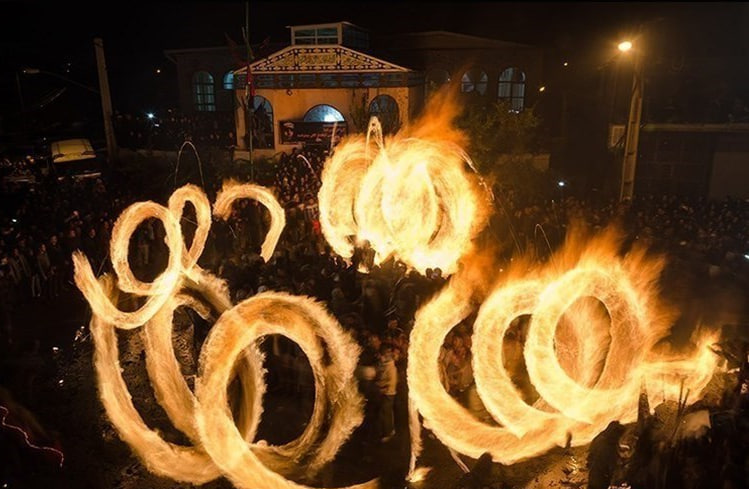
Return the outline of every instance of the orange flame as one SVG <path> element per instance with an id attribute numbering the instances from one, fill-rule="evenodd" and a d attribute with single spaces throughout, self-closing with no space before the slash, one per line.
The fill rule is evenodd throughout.
<path id="1" fill-rule="evenodd" d="M 591 238 L 573 227 L 564 246 L 545 265 L 533 267 L 528 260 L 519 260 L 482 303 L 474 325 L 472 361 L 477 390 L 491 416 L 502 426 L 485 425 L 447 394 L 439 381 L 438 362 L 439 350 L 448 332 L 473 312 L 471 296 L 476 293 L 474 270 L 454 276 L 446 289 L 418 312 L 410 343 L 408 371 L 409 393 L 431 429 L 447 446 L 475 458 L 488 451 L 496 462 L 513 463 L 542 453 L 556 445 L 562 446 L 570 433 L 574 445 L 587 444 L 612 421 L 630 422 L 637 418 L 638 395 L 642 387 L 669 400 L 677 400 L 681 388 L 691 393 L 690 403 L 698 399 L 718 366 L 718 359 L 707 347 L 717 339 L 716 334 L 704 334 L 697 340 L 695 349 L 677 356 L 655 352 L 655 344 L 666 336 L 674 318 L 673 311 L 658 301 L 657 281 L 664 263 L 663 257 L 651 256 L 637 246 L 621 257 L 621 235 L 612 229 Z M 530 406 L 504 367 L 504 337 L 514 319 L 523 315 L 531 315 L 523 354 L 530 379 L 541 398 Z M 605 307 L 611 322 L 579 299 L 593 297 Z M 610 335 L 609 348 L 601 339 L 602 335 Z M 557 327 L 566 314 L 565 328 Z"/>
<path id="2" fill-rule="evenodd" d="M 428 268 L 439 268 L 446 274 L 457 272 L 459 260 L 473 250 L 473 241 L 486 224 L 488 192 L 480 187 L 480 178 L 470 170 L 474 165 L 461 146 L 465 141 L 465 135 L 450 124 L 457 113 L 457 104 L 451 96 L 447 95 L 433 100 L 423 117 L 394 136 L 383 138 L 376 117 L 371 121 L 367 137 L 353 136 L 343 141 L 326 163 L 322 175 L 322 185 L 318 196 L 321 215 L 321 228 L 329 244 L 341 257 L 352 258 L 354 249 L 353 236 L 359 242 L 368 241 L 375 252 L 375 265 L 392 256 L 423 273 Z"/>
<path id="3" fill-rule="evenodd" d="M 362 421 L 362 401 L 353 376 L 360 349 L 321 305 L 308 298 L 275 293 L 260 294 L 232 308 L 225 282 L 198 267 L 211 223 L 210 203 L 201 189 L 187 185 L 174 192 L 167 208 L 151 202 L 133 204 L 120 215 L 112 232 L 111 255 L 117 281 L 108 276 L 96 278 L 86 257 L 78 251 L 74 255 L 76 283 L 93 309 L 91 329 L 95 349 L 94 360 L 101 400 L 114 426 L 152 473 L 199 485 L 226 474 L 239 488 L 307 488 L 284 478 L 302 464 L 312 474 L 334 458 L 339 448 Z M 262 398 L 265 388 L 261 354 L 255 345 L 260 335 L 282 334 L 299 343 L 310 362 L 315 381 L 316 396 L 311 420 L 298 439 L 281 446 L 253 443 L 262 410 Z M 133 404 L 119 366 L 116 328 L 136 328 L 145 324 L 146 367 L 157 398 L 175 426 L 191 440 L 194 447 L 171 444 L 146 425 Z M 172 347 L 172 319 L 177 307 L 189 307 L 205 318 L 213 312 L 220 316 L 201 352 L 195 395 L 183 377 Z M 143 220 L 158 217 L 164 225 L 170 256 L 166 270 L 151 283 L 142 283 L 135 278 L 128 261 L 129 238 Z M 227 181 L 214 204 L 214 215 L 227 219 L 234 200 L 247 197 L 260 201 L 271 213 L 271 227 L 262 248 L 262 257 L 269 260 L 285 224 L 284 211 L 267 188 Z M 179 223 L 187 201 L 195 207 L 198 227 L 189 249 L 185 246 Z M 228 407 L 227 386 L 236 374 L 243 385 L 242 409 L 235 424 Z M 144 305 L 132 313 L 117 308 L 119 290 L 147 297 Z M 350 487 L 375 488 L 376 481 Z M 323 426 L 328 428 L 326 436 L 321 435 Z"/>

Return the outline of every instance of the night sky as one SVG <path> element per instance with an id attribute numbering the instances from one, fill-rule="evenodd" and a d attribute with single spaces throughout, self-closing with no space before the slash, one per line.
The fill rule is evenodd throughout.
<path id="1" fill-rule="evenodd" d="M 240 43 L 245 17 L 245 2 L 179 2 L 156 3 L 104 2 L 82 5 L 68 3 L 11 2 L 0 5 L 0 17 L 4 20 L 0 35 L 0 89 L 4 102 L 0 107 L 0 114 L 8 117 L 19 109 L 15 74 L 21 67 L 28 66 L 55 72 L 92 86 L 97 84 L 92 38 L 103 37 L 115 108 L 130 111 L 147 109 L 146 105 L 176 105 L 174 68 L 163 54 L 163 50 L 226 45 L 225 34 Z M 330 2 L 250 2 L 250 29 L 252 42 L 260 42 L 268 37 L 273 41 L 287 41 L 288 25 L 346 20 L 371 30 L 373 36 L 404 32 L 445 30 L 536 45 L 566 56 L 583 55 L 595 43 L 615 41 L 632 33 L 639 23 L 665 17 L 699 21 L 701 31 L 697 35 L 714 42 L 735 15 L 729 3 L 500 3 L 464 2 L 460 3 L 382 2 L 378 3 Z M 22 77 L 22 87 L 30 96 L 63 85 L 49 77 Z M 87 106 L 90 96 L 68 86 L 64 97 L 75 98 Z"/>

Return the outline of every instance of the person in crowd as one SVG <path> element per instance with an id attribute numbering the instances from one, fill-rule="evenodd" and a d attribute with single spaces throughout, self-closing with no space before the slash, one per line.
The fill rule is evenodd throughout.
<path id="1" fill-rule="evenodd" d="M 381 344 L 379 352 L 377 367 L 377 384 L 381 396 L 379 406 L 379 412 L 378 421 L 381 437 L 380 441 L 384 443 L 389 441 L 395 436 L 394 405 L 398 381 L 398 374 L 393 356 L 393 348 L 388 344 Z"/>

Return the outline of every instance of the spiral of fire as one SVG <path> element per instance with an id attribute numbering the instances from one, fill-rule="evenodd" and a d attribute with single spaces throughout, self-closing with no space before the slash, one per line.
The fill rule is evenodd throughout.
<path id="1" fill-rule="evenodd" d="M 524 277 L 507 280 L 488 294 L 477 312 L 472 337 L 472 365 L 477 394 L 496 424 L 487 424 L 449 394 L 441 381 L 438 367 L 441 346 L 450 330 L 474 313 L 470 281 L 458 276 L 433 300 L 418 311 L 410 342 L 407 378 L 411 398 L 428 426 L 448 447 L 475 459 L 488 452 L 496 462 L 509 464 L 541 454 L 555 446 L 564 446 L 570 436 L 573 445 L 587 444 L 612 421 L 631 422 L 637 418 L 639 393 L 643 389 L 660 400 L 677 400 L 682 393 L 689 393 L 691 403 L 697 400 L 712 377 L 719 359 L 707 347 L 716 340 L 714 333 L 701 335 L 691 353 L 678 355 L 659 352 L 655 344 L 666 335 L 670 322 L 664 309 L 655 299 L 655 285 L 662 263 L 636 252 L 620 259 L 600 241 L 593 242 L 565 272 L 551 265 L 540 271 L 523 271 Z M 522 316 L 531 316 L 522 355 L 529 379 L 540 398 L 531 404 L 527 403 L 505 364 L 505 338 L 514 320 Z M 603 320 L 592 311 L 577 307 L 583 298 L 594 298 L 605 307 L 609 320 Z M 600 337 L 608 335 L 611 339 L 606 349 Z"/>
<path id="2" fill-rule="evenodd" d="M 224 474 L 239 488 L 291 488 L 308 487 L 285 478 L 301 466 L 311 475 L 334 458 L 340 447 L 362 420 L 362 401 L 353 376 L 360 348 L 320 304 L 310 299 L 279 293 L 261 293 L 232 307 L 226 283 L 197 266 L 211 226 L 211 208 L 205 193 L 190 184 L 175 191 L 166 208 L 153 202 L 134 203 L 121 214 L 113 229 L 110 253 L 115 276 L 96 278 L 87 258 L 80 252 L 74 253 L 75 281 L 93 309 L 91 328 L 94 344 L 94 361 L 101 400 L 117 432 L 154 474 L 199 485 Z M 311 419 L 303 433 L 294 441 L 278 446 L 254 442 L 260 419 L 265 384 L 262 354 L 256 345 L 263 335 L 282 334 L 299 344 L 309 360 L 314 376 L 316 394 Z M 147 371 L 158 401 L 176 428 L 185 434 L 193 446 L 179 445 L 165 441 L 156 431 L 149 428 L 135 408 L 120 369 L 116 330 L 143 327 Z M 188 307 L 204 318 L 218 318 L 200 352 L 198 376 L 194 395 L 182 374 L 172 346 L 172 324 L 176 308 Z M 137 280 L 128 261 L 129 240 L 139 225 L 150 217 L 162 221 L 170 254 L 167 268 L 149 284 Z M 212 214 L 227 219 L 234 201 L 243 197 L 260 201 L 271 213 L 271 226 L 262 248 L 262 257 L 270 259 L 285 224 L 284 211 L 270 192 L 261 186 L 228 182 L 217 197 Z M 184 243 L 180 222 L 187 202 L 194 207 L 198 226 L 189 248 Z M 227 387 L 237 377 L 242 391 L 236 422 L 230 410 Z M 118 308 L 118 294 L 127 293 L 144 300 L 140 308 L 129 312 Z M 375 487 L 372 481 L 353 487 Z"/>
<path id="3" fill-rule="evenodd" d="M 482 189 L 479 179 L 470 169 L 472 164 L 465 152 L 453 142 L 397 135 L 383 139 L 376 123 L 369 128 L 371 137 L 354 136 L 341 143 L 326 163 L 322 175 L 322 185 L 318 196 L 321 228 L 326 240 L 337 253 L 345 258 L 352 258 L 356 244 L 368 243 L 375 252 L 375 265 L 393 256 L 423 274 L 427 268 L 439 268 L 446 274 L 457 272 L 459 259 L 471 252 L 473 240 L 486 224 L 486 189 Z"/>

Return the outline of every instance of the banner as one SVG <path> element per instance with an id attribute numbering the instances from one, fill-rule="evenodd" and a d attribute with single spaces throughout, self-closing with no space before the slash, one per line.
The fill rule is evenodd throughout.
<path id="1" fill-rule="evenodd" d="M 324 145 L 330 145 L 334 127 L 336 128 L 336 132 L 334 146 L 343 137 L 347 134 L 347 125 L 345 121 L 335 123 L 331 122 L 282 121 L 280 121 L 280 140 L 282 144 L 294 144 L 298 143 Z"/>

